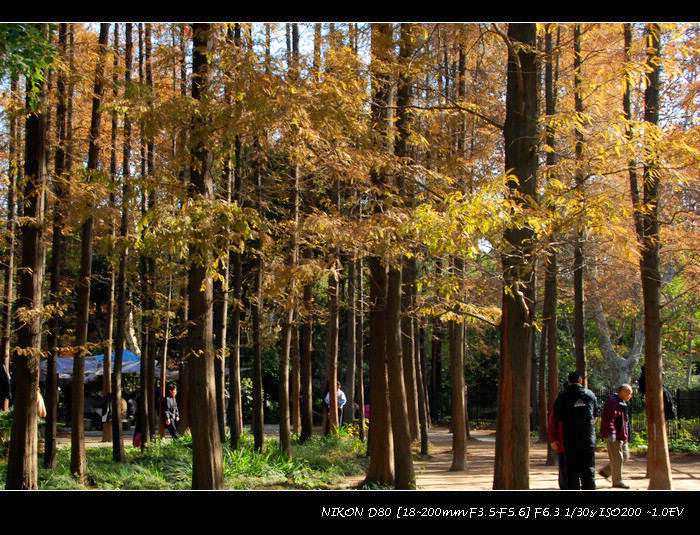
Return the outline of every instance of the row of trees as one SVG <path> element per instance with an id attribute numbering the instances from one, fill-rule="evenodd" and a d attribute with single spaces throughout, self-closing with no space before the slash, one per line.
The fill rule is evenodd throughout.
<path id="1" fill-rule="evenodd" d="M 71 470 L 79 480 L 86 477 L 83 419 L 83 359 L 98 347 L 115 356 L 113 369 L 106 366 L 103 390 L 113 401 L 113 459 L 125 460 L 121 427 L 122 355 L 127 344 L 141 355 L 139 413 L 147 448 L 157 432 L 155 365 L 179 366 L 185 425 L 193 439 L 193 488 L 222 488 L 221 446 L 229 426 L 231 447 L 238 447 L 243 428 L 245 374 L 252 380 L 251 425 L 255 447 L 261 450 L 271 368 L 276 380 L 281 448 L 290 456 L 292 432 L 305 441 L 312 434 L 314 401 L 342 378 L 349 401 L 371 406 L 367 481 L 405 489 L 416 488 L 411 449 L 417 440 L 425 453 L 432 412 L 441 402 L 442 376 L 449 377 L 454 470 L 466 470 L 467 422 L 465 367 L 486 368 L 485 354 L 498 354 L 495 489 L 528 489 L 529 435 L 534 426 L 546 435 L 546 416 L 561 384 L 560 366 L 574 366 L 592 381 L 594 367 L 617 370 L 610 384 L 629 379 L 644 347 L 650 439 L 650 488 L 672 487 L 661 399 L 662 336 L 677 336 L 661 313 L 685 324 L 690 356 L 698 313 L 692 290 L 697 283 L 697 185 L 692 182 L 698 144 L 694 92 L 696 26 L 592 24 L 104 24 L 8 25 L 1 39 L 18 43 L 22 61 L 7 53 L 1 58 L 7 76 L 6 111 L 7 226 L 2 345 L 7 367 L 12 366 L 16 392 L 7 488 L 36 488 L 39 359 L 47 357 L 45 465 L 54 463 L 57 412 L 56 361 L 61 354 L 73 356 Z M 605 366 L 585 354 L 593 318 Z M 574 313 L 568 344 L 561 335 L 563 307 Z M 330 395 L 329 432 L 339 426 L 336 398 Z M 364 437 L 364 411 L 351 410 Z M 442 348 L 447 350 L 449 373 L 442 372 Z M 17 82 L 25 76 L 24 100 Z M 643 311 L 643 331 L 634 319 Z M 570 344 L 572 360 L 560 353 Z"/>

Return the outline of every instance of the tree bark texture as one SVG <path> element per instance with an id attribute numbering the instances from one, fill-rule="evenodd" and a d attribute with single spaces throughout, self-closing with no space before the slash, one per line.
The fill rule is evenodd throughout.
<path id="1" fill-rule="evenodd" d="M 42 304 L 43 263 L 42 244 L 44 231 L 43 212 L 43 201 L 47 170 L 46 165 L 47 130 L 43 83 L 39 83 L 41 95 L 38 109 L 28 114 L 25 120 L 24 205 L 24 219 L 20 229 L 21 233 L 22 253 L 18 271 L 19 275 L 17 310 L 22 312 L 18 330 L 17 345 L 13 359 L 15 388 L 14 413 L 7 467 L 6 486 L 7 490 L 37 490 L 38 417 L 37 411 L 41 333 L 41 322 L 39 310 Z M 27 95 L 32 90 L 27 82 Z"/>
<path id="2" fill-rule="evenodd" d="M 526 298 L 527 286 L 533 274 L 531 253 L 533 232 L 527 227 L 507 229 L 504 236 L 508 246 L 502 257 L 505 288 L 502 295 L 501 347 L 496 446 L 496 460 L 494 472 L 494 489 L 527 489 L 529 485 L 530 380 L 531 376 L 530 310 Z M 528 23 L 509 24 L 508 31 L 509 42 L 506 105 L 506 119 L 504 129 L 506 171 L 515 175 L 519 182 L 510 184 L 513 195 L 521 203 L 523 198 L 534 197 L 536 189 L 537 151 L 537 106 L 536 25 Z"/>
<path id="3" fill-rule="evenodd" d="M 672 481 L 666 425 L 663 404 L 663 383 L 662 379 L 663 361 L 661 348 L 662 344 L 662 326 L 660 292 L 661 280 L 660 259 L 659 212 L 661 171 L 656 153 L 657 149 L 651 140 L 645 147 L 645 160 L 643 190 L 643 201 L 646 208 L 643 214 L 643 237 L 640 263 L 644 312 L 645 346 L 646 396 L 649 456 L 648 471 L 650 490 L 672 490 Z M 645 122 L 657 126 L 659 118 L 660 71 L 661 30 L 659 24 L 649 24 L 646 31 L 647 49 L 648 84 L 645 93 Z"/>
<path id="4" fill-rule="evenodd" d="M 216 390 L 214 381 L 213 314 L 213 289 L 211 277 L 207 273 L 207 268 L 200 259 L 190 263 L 189 271 L 190 327 L 188 362 L 191 396 L 193 463 L 192 489 L 220 489 L 223 485 L 223 474 L 221 444 L 217 415 Z M 194 120 L 192 139 L 198 140 L 192 150 L 191 197 L 206 200 L 213 200 L 213 179 L 211 173 L 212 157 L 203 131 L 208 127 L 205 113 Z M 210 72 L 208 56 L 211 52 L 213 40 L 213 29 L 211 24 L 193 24 L 193 59 L 192 96 L 196 103 L 201 103 L 208 88 Z M 202 258 L 208 258 L 206 251 L 200 251 Z M 207 248 L 203 243 L 200 247 Z"/>

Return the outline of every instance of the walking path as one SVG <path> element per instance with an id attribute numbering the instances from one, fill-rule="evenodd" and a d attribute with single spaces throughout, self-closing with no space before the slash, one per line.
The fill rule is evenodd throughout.
<path id="1" fill-rule="evenodd" d="M 431 491 L 460 490 L 476 491 L 481 490 L 492 490 L 495 441 L 495 432 L 491 430 L 472 430 L 467 446 L 467 470 L 462 472 L 449 471 L 452 460 L 452 436 L 446 427 L 434 427 L 429 430 L 430 447 L 428 456 L 415 455 L 414 467 L 416 472 L 417 490 Z M 558 466 L 546 466 L 546 445 L 533 439 L 530 445 L 530 462 L 529 477 L 531 490 L 558 490 Z M 671 459 L 673 490 L 700 490 L 700 454 L 673 453 Z M 632 490 L 647 490 L 649 481 L 646 477 L 646 457 L 634 456 L 623 467 L 624 480 Z M 607 453 L 600 447 L 596 453 L 596 485 L 598 490 L 613 490 L 610 481 L 597 474 L 597 470 L 607 463 Z M 86 447 L 111 446 L 111 442 L 102 442 L 102 431 L 86 431 Z M 341 488 L 352 489 L 362 482 L 364 476 L 354 476 L 344 482 Z M 70 434 L 64 430 L 58 436 L 58 444 L 70 443 Z M 124 432 L 124 443 L 131 443 L 133 428 Z M 277 432 L 277 426 L 266 426 L 266 433 L 273 435 Z"/>
<path id="2" fill-rule="evenodd" d="M 428 456 L 416 455 L 414 463 L 416 474 L 417 490 L 469 490 L 493 490 L 493 470 L 495 443 L 495 432 L 488 430 L 473 430 L 467 445 L 467 470 L 462 472 L 450 472 L 452 457 L 452 436 L 446 428 L 434 427 L 429 431 L 430 447 Z M 530 464 L 529 477 L 531 490 L 558 490 L 558 466 L 545 466 L 547 450 L 545 444 L 534 440 L 530 444 Z M 700 490 L 700 454 L 672 454 L 671 458 L 673 490 Z M 632 490 L 648 490 L 649 479 L 645 477 L 646 469 L 646 457 L 632 456 L 629 462 L 625 463 L 623 470 L 624 480 Z M 613 490 L 610 481 L 597 474 L 597 470 L 607 463 L 607 453 L 601 447 L 596 453 L 596 485 L 598 490 Z M 351 488 L 360 483 L 363 478 L 359 476 L 347 481 L 344 487 Z"/>

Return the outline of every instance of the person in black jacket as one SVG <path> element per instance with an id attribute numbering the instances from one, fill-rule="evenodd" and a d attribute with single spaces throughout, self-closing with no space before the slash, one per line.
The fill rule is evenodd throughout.
<path id="1" fill-rule="evenodd" d="M 163 416 L 165 425 L 173 439 L 181 438 L 177 431 L 177 423 L 179 420 L 179 412 L 176 399 L 177 389 L 175 385 L 169 382 L 166 389 L 166 396 L 163 403 Z"/>
<path id="2" fill-rule="evenodd" d="M 598 415 L 597 402 L 595 395 L 589 390 L 583 387 L 583 380 L 578 372 L 574 371 L 569 374 L 567 388 L 560 393 L 555 401 L 553 409 L 555 422 L 561 422 L 566 468 L 567 490 L 595 490 L 595 458 L 596 438 L 595 423 Z"/>

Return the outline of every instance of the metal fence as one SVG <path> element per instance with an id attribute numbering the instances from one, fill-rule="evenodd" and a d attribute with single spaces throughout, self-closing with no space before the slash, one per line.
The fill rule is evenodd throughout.
<path id="1" fill-rule="evenodd" d="M 700 390 L 677 390 L 671 393 L 676 410 L 676 419 L 667 420 L 667 430 L 669 439 L 678 439 L 686 430 L 696 441 L 700 442 Z M 497 404 L 497 399 L 492 392 L 477 392 L 470 392 L 467 405 L 470 427 L 491 425 L 496 422 Z M 646 413 L 646 402 L 643 396 L 636 395 L 629 401 L 631 416 L 631 425 L 633 432 L 639 433 L 647 428 Z M 594 392 L 597 398 L 600 411 L 605 401 L 613 394 L 609 392 Z"/>
<path id="2" fill-rule="evenodd" d="M 682 430 L 688 431 L 695 440 L 700 442 L 700 391 L 696 390 L 675 390 L 671 395 L 676 411 L 676 418 L 666 420 L 668 439 L 680 439 Z M 628 402 L 630 406 L 630 414 L 631 427 L 633 432 L 639 432 L 645 430 L 647 426 L 646 403 L 644 396 L 635 396 Z M 602 398 L 602 403 L 607 400 L 608 396 Z M 683 423 L 681 426 L 681 419 Z"/>

